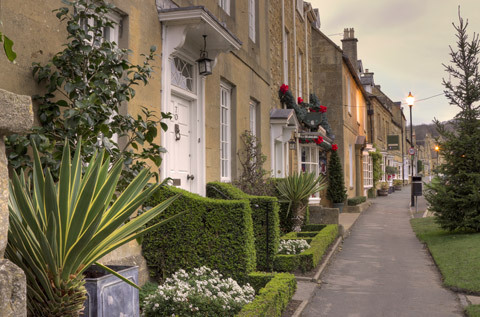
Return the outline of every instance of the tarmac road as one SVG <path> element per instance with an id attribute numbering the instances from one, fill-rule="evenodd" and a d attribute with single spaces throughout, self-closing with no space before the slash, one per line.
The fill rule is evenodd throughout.
<path id="1" fill-rule="evenodd" d="M 342 251 L 338 253 L 322 278 L 322 283 L 316 290 L 311 300 L 303 311 L 302 316 L 367 317 L 383 316 L 406 317 L 430 317 L 463 316 L 462 308 L 455 294 L 441 285 L 441 277 L 425 247 L 418 240 L 412 230 L 409 222 L 410 216 L 409 206 L 410 196 L 409 186 L 386 197 L 379 197 L 373 200 L 373 204 L 358 220 L 353 228 L 350 236 L 345 240 Z"/>

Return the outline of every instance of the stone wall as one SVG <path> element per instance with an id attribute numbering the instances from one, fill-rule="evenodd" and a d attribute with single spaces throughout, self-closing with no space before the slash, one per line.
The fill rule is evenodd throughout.
<path id="1" fill-rule="evenodd" d="M 5 251 L 8 241 L 9 215 L 8 200 L 9 202 L 9 186 L 8 163 L 5 151 L 4 137 L 12 133 L 24 133 L 32 127 L 33 123 L 33 113 L 31 99 L 27 96 L 22 96 L 0 89 L 0 311 L 2 316 L 14 317 L 27 315 L 26 308 L 26 281 L 24 272 L 14 264 L 8 260 L 4 258 Z"/>

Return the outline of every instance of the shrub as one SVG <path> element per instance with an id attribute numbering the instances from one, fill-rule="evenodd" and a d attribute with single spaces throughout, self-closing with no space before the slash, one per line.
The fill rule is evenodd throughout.
<path id="1" fill-rule="evenodd" d="M 403 185 L 403 181 L 399 179 L 395 179 L 393 182 L 394 186 L 399 186 Z"/>
<path id="2" fill-rule="evenodd" d="M 251 211 L 248 201 L 244 200 L 220 200 L 205 198 L 174 187 L 165 186 L 155 193 L 152 200 L 147 204 L 154 206 L 160 201 L 177 194 L 183 194 L 165 212 L 165 216 L 176 214 L 188 209 L 188 215 L 181 216 L 163 227 L 162 231 L 153 231 L 145 235 L 142 245 L 143 253 L 152 276 L 158 280 L 163 279 L 181 268 L 189 270 L 196 267 L 207 266 L 218 270 L 223 274 L 243 283 L 246 279 L 248 273 L 255 270 L 255 251 Z M 154 222 L 159 221 L 163 218 L 157 217 Z"/>
<path id="3" fill-rule="evenodd" d="M 274 271 L 291 272 L 299 269 L 303 272 L 311 270 L 317 266 L 326 251 L 330 245 L 336 238 L 338 234 L 338 225 L 326 225 L 324 229 L 315 236 L 310 243 L 310 248 L 299 254 L 293 255 L 283 255 L 279 254 L 274 257 Z M 292 239 L 298 233 L 291 233 L 281 238 L 288 238 Z"/>
<path id="4" fill-rule="evenodd" d="M 182 269 L 175 273 L 171 278 L 167 278 L 164 284 L 160 286 L 154 293 L 146 297 L 143 303 L 143 315 L 147 317 L 156 316 L 233 316 L 240 311 L 243 306 L 248 303 L 253 301 L 255 294 L 254 290 L 248 283 L 241 288 L 236 281 L 230 278 L 225 278 L 218 271 L 209 269 L 208 267 L 194 268 L 190 274 Z"/>
<path id="5" fill-rule="evenodd" d="M 343 203 L 347 197 L 344 181 L 344 176 L 342 167 L 339 156 L 336 150 L 332 150 L 328 167 L 328 179 L 327 198 L 333 203 Z"/>
<path id="6" fill-rule="evenodd" d="M 258 293 L 254 301 L 244 306 L 237 316 L 241 317 L 245 316 L 274 317 L 281 316 L 281 314 L 293 296 L 296 290 L 296 280 L 294 275 L 286 273 L 277 273 Z"/>
<path id="7" fill-rule="evenodd" d="M 277 251 L 279 242 L 279 208 L 278 201 L 275 197 L 257 196 L 252 196 L 245 193 L 233 185 L 219 182 L 212 182 L 207 184 L 207 196 L 212 198 L 233 199 L 245 199 L 249 200 L 252 213 L 253 227 L 255 242 L 257 265 L 257 270 L 271 270 L 273 266 L 273 258 Z"/>
<path id="8" fill-rule="evenodd" d="M 255 289 L 255 293 L 258 294 L 260 290 L 261 289 L 265 287 L 267 283 L 271 281 L 275 276 L 277 273 L 256 272 L 253 272 L 248 275 L 248 283 Z"/>
<path id="9" fill-rule="evenodd" d="M 348 206 L 355 206 L 360 204 L 366 202 L 366 196 L 356 196 L 356 197 L 348 199 L 347 202 Z"/>
<path id="10" fill-rule="evenodd" d="M 324 224 L 307 224 L 302 227 L 302 232 L 307 231 L 320 231 L 326 227 L 326 225 Z"/>
<path id="11" fill-rule="evenodd" d="M 279 244 L 278 254 L 298 254 L 302 252 L 310 247 L 306 240 L 301 239 L 299 240 L 280 240 L 280 246 Z"/>
<path id="12" fill-rule="evenodd" d="M 308 208 L 308 200 L 311 195 L 323 190 L 326 186 L 326 180 L 322 174 L 317 176 L 313 173 L 301 172 L 303 173 L 294 173 L 276 184 L 276 187 L 281 196 L 281 199 L 288 201 L 289 205 L 288 214 L 291 210 L 292 226 L 291 230 L 297 232 L 301 231 L 301 227 L 305 222 L 306 215 Z"/>
<path id="13" fill-rule="evenodd" d="M 389 189 L 389 185 L 388 182 L 381 182 L 380 185 L 380 189 L 383 190 L 387 190 Z"/>

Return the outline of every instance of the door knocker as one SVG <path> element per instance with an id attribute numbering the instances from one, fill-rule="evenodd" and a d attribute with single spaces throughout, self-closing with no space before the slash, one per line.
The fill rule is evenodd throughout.
<path id="1" fill-rule="evenodd" d="M 175 139 L 176 141 L 180 140 L 181 137 L 179 124 L 175 124 L 174 127 Z"/>

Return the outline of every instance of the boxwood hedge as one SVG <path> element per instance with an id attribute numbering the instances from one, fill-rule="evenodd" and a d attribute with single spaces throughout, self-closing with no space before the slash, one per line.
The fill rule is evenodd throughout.
<path id="1" fill-rule="evenodd" d="M 252 302 L 244 306 L 237 316 L 242 317 L 274 317 L 281 316 L 282 312 L 288 304 L 296 290 L 296 280 L 294 274 L 284 273 L 276 273 L 273 278 L 267 273 L 266 279 L 270 278 L 271 279 L 264 287 L 260 289 L 255 298 Z M 256 277 L 261 280 L 259 276 Z"/>
<path id="2" fill-rule="evenodd" d="M 357 197 L 349 198 L 347 201 L 348 206 L 355 206 L 360 204 L 364 202 L 366 202 L 366 196 L 355 196 Z"/>
<path id="3" fill-rule="evenodd" d="M 292 272 L 299 269 L 303 272 L 309 271 L 315 268 L 332 242 L 334 242 L 338 234 L 338 225 L 327 225 L 313 237 L 309 243 L 311 247 L 299 254 L 293 255 L 287 255 L 279 254 L 274 257 L 274 270 L 284 272 Z M 305 239 L 308 243 L 308 238 L 299 237 L 297 233 L 292 232 L 281 238 L 284 239 Z"/>
<path id="4" fill-rule="evenodd" d="M 147 205 L 153 206 L 166 199 L 178 193 L 182 194 L 167 210 L 155 219 L 149 225 L 155 223 L 164 218 L 186 210 L 186 214 L 145 235 L 142 244 L 143 253 L 150 271 L 151 276 L 158 280 L 162 280 L 181 268 L 186 270 L 205 265 L 218 270 L 222 273 L 242 283 L 246 282 L 248 273 L 254 271 L 256 262 L 252 220 L 250 205 L 247 200 L 221 200 L 206 198 L 174 187 L 164 186 L 155 193 Z"/>
<path id="5" fill-rule="evenodd" d="M 280 234 L 279 227 L 279 206 L 277 198 L 265 196 L 253 196 L 245 193 L 236 187 L 230 184 L 218 182 L 211 182 L 207 184 L 207 196 L 212 198 L 223 199 L 245 199 L 249 200 L 252 211 L 253 228 L 255 239 L 257 266 L 257 270 L 262 270 L 271 271 L 273 267 L 273 258 L 277 252 L 279 244 L 279 238 Z"/>

